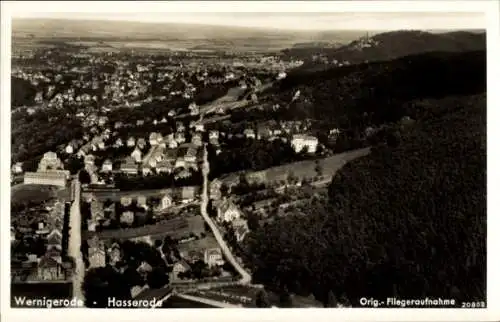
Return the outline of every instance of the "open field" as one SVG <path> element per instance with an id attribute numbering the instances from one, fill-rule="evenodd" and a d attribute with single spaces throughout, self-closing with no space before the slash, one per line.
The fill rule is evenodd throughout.
<path id="1" fill-rule="evenodd" d="M 192 232 L 198 235 L 199 234 L 202 232 L 205 232 L 204 225 L 204 221 L 201 215 L 197 216 L 194 216 L 186 218 L 186 219 L 188 223 L 190 232 Z"/>
<path id="2" fill-rule="evenodd" d="M 115 238 L 122 240 L 135 238 L 145 236 L 157 237 L 169 235 L 176 239 L 190 233 L 190 226 L 188 221 L 183 218 L 176 218 L 158 224 L 126 229 L 106 230 L 94 233 L 96 235 L 102 240 Z M 91 235 L 90 233 L 86 232 L 87 237 Z"/>
<path id="3" fill-rule="evenodd" d="M 101 239 L 111 239 L 115 238 L 121 240 L 149 236 L 153 238 L 161 238 L 168 235 L 174 238 L 179 238 L 187 236 L 191 233 L 198 234 L 205 231 L 203 219 L 201 216 L 193 216 L 189 217 L 178 217 L 158 223 L 154 225 L 149 225 L 140 227 L 124 229 L 105 230 L 100 232 L 94 233 Z M 86 237 L 92 234 L 86 231 Z"/>
<path id="4" fill-rule="evenodd" d="M 301 180 L 307 178 L 312 178 L 317 176 L 316 167 L 316 160 L 307 160 L 270 168 L 262 171 L 252 172 L 245 173 L 249 182 L 274 182 L 283 180 L 287 180 L 289 172 Z M 364 156 L 370 153 L 370 148 L 365 148 L 363 149 L 353 150 L 322 159 L 317 160 L 322 170 L 322 176 L 332 176 L 348 162 L 353 160 L 359 157 Z M 240 173 L 232 173 L 220 179 L 227 184 L 232 185 L 238 183 L 239 179 Z"/>
<path id="5" fill-rule="evenodd" d="M 40 203 L 56 197 L 58 196 L 60 188 L 51 186 L 44 185 L 22 184 L 11 187 L 11 203 L 20 203 L 26 201 L 30 201 L 36 203 Z"/>
<path id="6" fill-rule="evenodd" d="M 190 242 L 179 244 L 178 248 L 180 252 L 188 251 L 193 250 L 199 250 L 201 251 L 207 249 L 219 247 L 219 246 L 215 238 L 210 233 L 207 237 L 197 240 L 192 241 Z"/>

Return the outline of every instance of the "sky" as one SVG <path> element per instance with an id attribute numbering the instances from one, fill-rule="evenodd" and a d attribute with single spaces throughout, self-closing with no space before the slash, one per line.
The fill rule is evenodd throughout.
<path id="1" fill-rule="evenodd" d="M 179 23 L 249 27 L 257 27 L 270 29 L 305 30 L 388 30 L 411 29 L 486 29 L 486 20 L 484 14 L 480 13 L 466 12 L 451 13 L 447 12 L 430 12 L 371 13 L 353 12 L 349 13 L 343 12 L 336 13 L 292 12 L 288 13 L 266 12 L 252 13 L 248 12 L 218 13 L 205 12 L 191 13 L 168 13 L 164 12 L 158 13 L 86 13 L 82 12 L 72 13 L 37 13 L 21 12 L 14 17 L 23 18 L 46 18 L 90 20 L 108 20 L 131 21 L 149 23 Z"/>

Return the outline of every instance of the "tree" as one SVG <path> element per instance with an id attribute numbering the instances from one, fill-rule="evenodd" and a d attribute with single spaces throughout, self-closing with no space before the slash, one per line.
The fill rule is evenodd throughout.
<path id="1" fill-rule="evenodd" d="M 87 184 L 91 183 L 91 178 L 89 173 L 85 170 L 81 170 L 78 177 L 80 182 L 83 184 Z"/>
<path id="2" fill-rule="evenodd" d="M 214 218 L 218 217 L 217 216 L 217 211 L 213 203 L 213 201 L 214 200 L 210 199 L 207 206 L 207 210 L 209 217 Z"/>
<path id="3" fill-rule="evenodd" d="M 109 206 L 113 205 L 114 202 L 109 198 L 108 198 L 104 201 L 103 206 L 106 208 L 111 207 Z"/>
<path id="4" fill-rule="evenodd" d="M 130 289 L 127 283 L 118 272 L 108 266 L 109 267 L 93 268 L 87 271 L 83 281 L 82 288 L 85 298 L 85 307 L 104 308 L 108 307 L 108 298 L 115 298 L 121 300 L 131 299 Z"/>
<path id="5" fill-rule="evenodd" d="M 323 169 L 321 165 L 318 161 L 316 161 L 315 170 L 315 171 L 317 175 L 317 176 L 321 176 L 323 171 Z"/>
<path id="6" fill-rule="evenodd" d="M 201 279 L 208 276 L 209 274 L 207 273 L 209 273 L 207 264 L 202 260 L 198 260 L 191 265 L 191 273 L 193 277 L 197 279 Z"/>
<path id="7" fill-rule="evenodd" d="M 293 305 L 291 296 L 289 292 L 286 289 L 282 291 L 279 298 L 280 306 L 280 307 L 285 308 L 289 308 Z"/>
<path id="8" fill-rule="evenodd" d="M 337 300 L 332 290 L 330 290 L 327 295 L 326 302 L 325 300 L 324 306 L 328 308 L 336 308 L 337 306 Z"/>
<path id="9" fill-rule="evenodd" d="M 70 156 L 66 164 L 66 169 L 70 171 L 70 174 L 74 175 L 84 167 L 84 163 L 82 159 L 73 155 L 71 156 Z"/>
<path id="10" fill-rule="evenodd" d="M 310 200 L 303 209 L 295 210 L 286 217 L 253 231 L 245 240 L 246 252 L 253 267 L 253 280 L 266 286 L 289 285 L 291 292 L 312 292 L 318 300 L 324 301 L 330 290 L 346 295 L 348 301 L 340 300 L 343 306 L 347 301 L 359 306 L 359 298 L 368 295 L 381 298 L 392 296 L 415 298 L 423 296 L 445 297 L 453 293 L 465 297 L 480 300 L 485 298 L 486 210 L 486 183 L 485 166 L 486 162 L 485 97 L 481 95 L 464 98 L 431 100 L 427 112 L 419 112 L 426 117 L 418 120 L 412 130 L 405 133 L 398 147 L 383 146 L 373 149 L 370 154 L 350 162 L 337 172 L 324 196 Z M 468 158 L 456 158 L 465 154 Z M 356 268 L 349 271 L 345 267 Z"/>
<path id="11" fill-rule="evenodd" d="M 248 215 L 247 221 L 249 230 L 253 231 L 257 230 L 260 226 L 259 220 L 259 216 L 252 212 L 251 211 Z"/>
<path id="12" fill-rule="evenodd" d="M 155 239 L 154 244 L 155 248 L 161 247 L 163 245 L 163 241 L 160 239 Z"/>
<path id="13" fill-rule="evenodd" d="M 167 271 L 162 267 L 154 267 L 151 272 L 148 273 L 147 278 L 147 282 L 150 288 L 155 289 L 161 288 L 168 284 L 169 282 L 169 277 Z"/>
<path id="14" fill-rule="evenodd" d="M 227 184 L 223 183 L 222 184 L 220 188 L 220 191 L 222 195 L 222 196 L 226 196 L 229 191 L 229 186 L 228 188 Z"/>
<path id="15" fill-rule="evenodd" d="M 267 308 L 271 306 L 271 304 L 269 300 L 267 292 L 265 290 L 261 290 L 257 293 L 256 298 L 256 306 L 259 308 Z"/>

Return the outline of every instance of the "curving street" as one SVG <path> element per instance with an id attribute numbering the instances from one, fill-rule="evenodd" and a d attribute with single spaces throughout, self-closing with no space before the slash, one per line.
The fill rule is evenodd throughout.
<path id="1" fill-rule="evenodd" d="M 224 239 L 218 228 L 208 214 L 207 209 L 209 199 L 208 194 L 208 178 L 209 170 L 208 153 L 205 145 L 204 144 L 203 163 L 202 171 L 203 175 L 203 187 L 201 197 L 201 213 L 204 219 L 207 223 L 212 231 L 226 258 L 235 268 L 241 276 L 239 283 L 242 284 L 249 284 L 251 281 L 251 275 L 246 271 L 242 267 L 235 258 Z"/>

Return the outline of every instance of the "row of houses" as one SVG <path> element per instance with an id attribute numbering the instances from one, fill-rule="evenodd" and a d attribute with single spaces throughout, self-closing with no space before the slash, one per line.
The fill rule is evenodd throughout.
<path id="1" fill-rule="evenodd" d="M 132 225 L 133 222 L 141 217 L 145 218 L 147 210 L 152 210 L 160 213 L 170 208 L 174 203 L 173 197 L 166 193 L 159 201 L 159 204 L 154 207 L 154 209 L 150 209 L 150 204 L 145 196 L 141 195 L 136 197 L 128 196 L 122 196 L 119 202 L 122 207 L 127 208 L 120 216 L 119 221 L 124 224 Z M 116 206 L 114 202 L 106 206 L 100 201 L 94 197 L 88 196 L 87 200 L 90 204 L 91 219 L 90 217 L 87 222 L 88 231 L 92 232 L 96 231 L 96 227 L 101 225 L 105 227 L 110 225 L 111 220 L 116 220 Z M 131 205 L 135 202 L 135 206 L 132 211 Z M 190 197 L 194 198 L 194 195 Z"/>
<path id="2" fill-rule="evenodd" d="M 119 168 L 121 172 L 132 175 L 137 175 L 140 169 L 143 175 L 148 175 L 152 173 L 153 169 L 158 173 L 171 173 L 176 170 L 181 169 L 190 169 L 194 171 L 198 171 L 202 151 L 199 145 L 189 144 L 185 144 L 173 149 L 167 149 L 162 146 L 157 146 L 144 157 L 138 149 L 135 149 L 130 156 L 126 158 Z M 103 165 L 102 171 L 111 171 L 112 164 L 111 160 L 106 160 Z"/>
<path id="3" fill-rule="evenodd" d="M 181 259 L 174 262 L 171 261 L 170 254 L 163 253 L 161 244 L 157 249 L 166 265 L 172 267 L 172 274 L 174 278 L 178 277 L 180 273 L 186 272 L 191 269 L 191 264 L 199 260 L 203 260 L 209 268 L 221 266 L 225 263 L 221 249 L 217 247 L 203 250 L 195 250 L 187 252 L 180 252 Z M 88 248 L 88 269 L 103 267 L 109 265 L 118 270 L 123 270 L 123 266 L 119 265 L 125 255 L 122 248 L 119 243 L 115 242 L 108 247 L 104 241 L 100 240 L 96 235 L 87 240 Z M 149 273 L 152 269 L 151 265 L 144 261 L 137 267 L 137 272 L 142 275 Z"/>
<path id="4" fill-rule="evenodd" d="M 46 247 L 44 255 L 38 256 L 35 252 L 26 254 L 26 259 L 21 261 L 17 260 L 14 253 L 12 257 L 11 274 L 14 281 L 21 282 L 25 281 L 32 282 L 36 281 L 53 282 L 66 281 L 71 276 L 72 264 L 64 260 L 66 249 L 63 237 L 63 225 L 65 216 L 70 215 L 66 212 L 70 209 L 64 202 L 56 201 L 53 206 L 48 207 L 49 213 L 45 219 L 38 222 L 38 229 L 32 233 L 27 234 L 23 234 L 23 238 L 39 239 L 43 240 Z M 21 243 L 25 241 L 16 239 L 16 229 L 11 226 L 11 243 Z"/>

